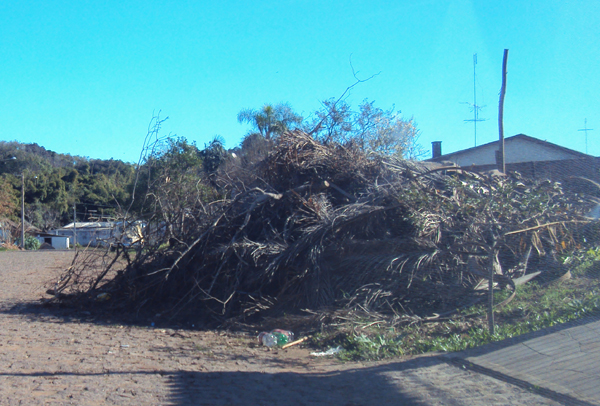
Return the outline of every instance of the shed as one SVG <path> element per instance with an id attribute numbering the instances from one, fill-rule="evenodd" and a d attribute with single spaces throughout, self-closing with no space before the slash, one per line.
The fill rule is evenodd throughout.
<path id="1" fill-rule="evenodd" d="M 42 244 L 46 243 L 56 249 L 69 249 L 70 245 L 70 240 L 69 236 L 60 235 L 45 233 L 39 233 L 35 236 Z"/>

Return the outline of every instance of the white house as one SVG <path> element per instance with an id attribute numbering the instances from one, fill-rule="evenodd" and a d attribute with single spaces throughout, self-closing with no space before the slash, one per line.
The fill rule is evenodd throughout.
<path id="1" fill-rule="evenodd" d="M 69 237 L 71 244 L 78 244 L 82 246 L 104 246 L 118 242 L 127 245 L 132 245 L 139 242 L 143 239 L 143 230 L 146 224 L 140 221 L 136 221 L 131 223 L 115 222 L 78 222 L 69 224 L 63 227 L 49 232 Z"/>
<path id="2" fill-rule="evenodd" d="M 114 235 L 114 231 L 116 227 L 116 223 L 112 222 L 75 222 L 67 225 L 61 228 L 51 231 L 51 233 L 56 233 L 60 235 L 69 237 L 72 244 L 78 244 L 82 246 L 88 246 L 86 245 L 97 246 L 104 245 L 107 241 L 111 240 Z"/>
<path id="3" fill-rule="evenodd" d="M 592 156 L 523 134 L 517 135 L 505 138 L 505 164 L 514 164 L 528 162 L 569 160 L 571 159 L 592 158 Z M 441 142 L 438 141 L 433 143 L 433 157 L 427 161 L 442 162 L 440 161 L 451 162 L 462 167 L 496 165 L 499 152 L 499 140 L 479 146 L 446 154 L 441 154 Z"/>

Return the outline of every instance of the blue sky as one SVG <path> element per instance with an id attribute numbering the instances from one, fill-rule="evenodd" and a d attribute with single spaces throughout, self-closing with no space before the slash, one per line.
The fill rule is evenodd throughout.
<path id="1" fill-rule="evenodd" d="M 473 53 L 477 53 L 477 104 L 483 106 L 477 129 L 477 145 L 498 139 L 498 107 L 503 49 L 509 48 L 507 89 L 504 118 L 505 136 L 523 133 L 585 153 L 584 118 L 589 128 L 588 153 L 600 156 L 600 2 L 596 0 L 567 1 L 544 0 L 491 2 L 482 0 L 340 1 L 223 1 L 219 2 L 191 1 L 92 1 L 25 1 L 0 3 L 0 41 L 2 53 L 0 68 L 0 140 L 36 143 L 54 151 L 95 158 L 137 161 L 150 119 L 157 112 L 168 118 L 162 132 L 184 137 L 201 147 L 219 134 L 226 140 L 226 147 L 234 148 L 249 129 L 235 120 L 242 108 L 258 108 L 265 103 L 287 102 L 299 113 L 307 117 L 327 98 L 338 97 L 354 80 L 349 60 L 361 79 L 379 75 L 353 88 L 348 100 L 355 106 L 366 97 L 385 110 L 393 105 L 407 118 L 414 117 L 421 132 L 420 143 L 429 151 L 432 141 L 441 141 L 445 153 L 474 146 L 473 124 L 463 121 L 473 117 L 468 104 L 473 102 Z"/>

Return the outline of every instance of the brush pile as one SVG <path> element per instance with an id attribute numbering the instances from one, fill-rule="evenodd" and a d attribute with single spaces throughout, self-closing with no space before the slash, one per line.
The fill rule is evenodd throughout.
<path id="1" fill-rule="evenodd" d="M 167 241 L 166 224 L 156 222 L 154 236 L 147 238 L 148 244 L 131 257 L 128 250 L 117 251 L 128 263 L 113 276 L 106 268 L 82 281 L 83 268 L 73 265 L 69 282 L 57 286 L 57 292 L 95 298 L 106 292 L 115 306 L 126 306 L 138 310 L 148 305 L 168 316 L 185 315 L 200 320 L 238 320 L 288 313 L 357 309 L 397 318 L 440 314 L 470 303 L 486 294 L 480 288 L 492 269 L 497 288 L 511 287 L 511 280 L 538 269 L 549 278 L 562 274 L 560 257 L 590 242 L 586 230 L 592 223 L 584 215 L 596 204 L 587 196 L 566 190 L 557 182 L 522 179 L 516 174 L 508 176 L 485 175 L 462 169 L 367 155 L 351 148 L 319 143 L 306 134 L 298 131 L 284 134 L 268 157 L 252 170 L 252 177 L 245 176 L 245 184 L 229 176 L 221 176 L 231 194 L 224 200 L 190 207 L 182 221 L 185 232 L 176 240 Z"/>

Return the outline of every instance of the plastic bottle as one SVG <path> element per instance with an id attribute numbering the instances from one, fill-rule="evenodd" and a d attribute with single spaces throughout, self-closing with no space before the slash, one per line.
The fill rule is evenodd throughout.
<path id="1" fill-rule="evenodd" d="M 286 344 L 288 341 L 288 339 L 286 335 L 278 332 L 272 332 L 271 334 L 275 337 L 278 346 L 282 346 Z"/>
<path id="2" fill-rule="evenodd" d="M 261 332 L 258 337 L 259 341 L 265 346 L 269 348 L 271 348 L 278 344 L 278 338 L 274 335 L 272 333 L 266 332 Z"/>
<path id="3" fill-rule="evenodd" d="M 294 338 L 294 336 L 293 332 L 285 330 L 277 329 L 274 330 L 270 332 L 277 337 L 277 345 L 282 346 L 288 343 L 288 342 L 292 342 Z"/>

